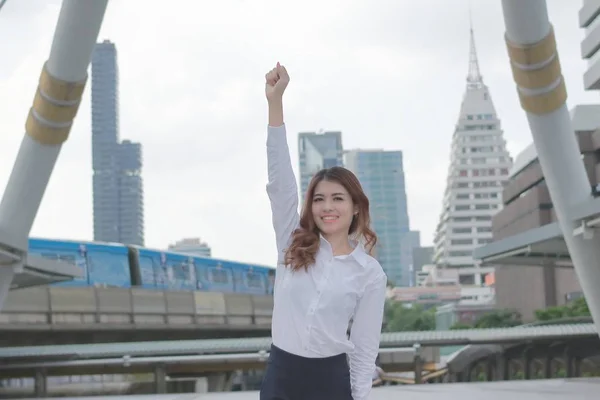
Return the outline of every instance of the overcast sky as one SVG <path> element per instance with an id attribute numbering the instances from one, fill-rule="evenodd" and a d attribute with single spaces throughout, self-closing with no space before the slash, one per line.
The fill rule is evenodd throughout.
<path id="1" fill-rule="evenodd" d="M 210 244 L 216 257 L 273 265 L 275 252 L 268 199 L 264 189 L 267 179 L 265 147 L 266 105 L 264 98 L 264 73 L 278 61 L 286 65 L 292 78 L 284 102 L 294 169 L 298 171 L 296 132 L 315 130 L 342 130 L 344 148 L 380 148 L 403 151 L 411 229 L 421 231 L 422 244 L 431 244 L 440 211 L 449 157 L 450 142 L 464 90 L 468 64 L 469 31 L 468 0 L 309 0 L 289 2 L 278 0 L 227 0 L 211 1 L 173 0 L 110 0 L 99 39 L 116 42 L 120 73 L 120 137 L 143 142 L 146 246 L 160 249 L 181 238 L 200 236 Z M 32 101 L 42 63 L 47 59 L 59 10 L 59 0 L 9 0 L 0 13 L 0 94 L 0 189 L 7 182 L 23 133 L 25 118 Z M 32 231 L 32 236 L 84 240 L 92 240 L 92 196 L 90 84 L 69 141 L 64 145 Z M 480 66 L 485 83 L 489 86 L 513 157 L 532 141 L 525 116 L 519 105 L 503 41 L 504 25 L 500 0 L 475 0 L 472 9 Z M 583 1 L 550 0 L 547 5 L 554 25 L 569 96 L 568 105 L 598 103 L 598 93 L 584 93 L 582 79 L 585 63 L 580 56 L 580 42 L 584 33 L 578 26 L 577 13 Z"/>

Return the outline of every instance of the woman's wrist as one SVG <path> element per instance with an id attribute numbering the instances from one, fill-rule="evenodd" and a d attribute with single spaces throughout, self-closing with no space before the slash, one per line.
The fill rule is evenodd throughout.
<path id="1" fill-rule="evenodd" d="M 281 126 L 284 122 L 283 115 L 283 109 L 282 98 L 278 98 L 274 99 L 268 99 L 269 121 L 269 125 L 275 127 Z"/>

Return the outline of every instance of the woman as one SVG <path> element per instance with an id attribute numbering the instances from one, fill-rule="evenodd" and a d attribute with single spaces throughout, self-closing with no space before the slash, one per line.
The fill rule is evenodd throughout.
<path id="1" fill-rule="evenodd" d="M 371 389 L 375 360 L 378 354 L 387 279 L 380 265 L 369 253 L 375 246 L 376 236 L 369 228 L 369 202 L 354 174 L 344 168 L 336 167 L 322 170 L 314 176 L 307 191 L 301 217 L 297 213 L 298 203 L 297 185 L 291 163 L 283 117 L 282 97 L 290 79 L 285 68 L 279 64 L 266 75 L 266 94 L 269 110 L 269 120 L 267 144 L 268 172 L 267 192 L 270 200 L 278 254 L 278 264 L 275 280 L 271 351 L 260 393 L 260 400 L 366 400 Z M 347 331 L 351 318 L 353 323 L 348 338 Z"/>

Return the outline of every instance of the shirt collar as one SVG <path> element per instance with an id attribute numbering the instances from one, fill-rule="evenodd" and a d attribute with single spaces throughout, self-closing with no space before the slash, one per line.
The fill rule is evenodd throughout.
<path id="1" fill-rule="evenodd" d="M 349 238 L 349 243 L 354 250 L 346 257 L 350 257 L 357 261 L 362 267 L 366 267 L 369 261 L 369 257 L 364 248 L 363 244 L 358 240 Z M 322 234 L 319 234 L 320 238 L 321 244 L 325 246 L 325 249 L 331 254 L 333 254 L 332 248 L 330 243 L 324 238 Z"/>

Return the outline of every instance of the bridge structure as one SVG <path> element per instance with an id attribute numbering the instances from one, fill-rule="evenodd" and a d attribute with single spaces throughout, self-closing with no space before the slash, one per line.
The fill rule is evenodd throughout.
<path id="1" fill-rule="evenodd" d="M 180 291 L 128 288 L 39 286 L 10 292 L 0 316 L 0 346 L 24 346 L 38 344 L 65 344 L 163 340 L 168 339 L 187 339 L 265 336 L 270 334 L 273 299 L 272 295 L 257 295 L 195 291 Z"/>
<path id="2" fill-rule="evenodd" d="M 563 355 L 568 377 L 581 376 L 581 363 L 587 358 L 600 355 L 600 342 L 597 332 L 592 322 L 566 325 L 524 326 L 512 328 L 383 333 L 381 339 L 379 365 L 387 372 L 380 378 L 387 383 L 419 383 L 471 381 L 482 367 L 487 380 L 507 380 L 515 374 L 511 362 L 518 360 L 525 363 L 526 377 L 531 377 L 531 362 L 542 355 L 551 361 L 545 371 L 545 377 L 555 377 L 552 361 Z M 52 376 L 67 376 L 87 374 L 154 374 L 154 393 L 166 393 L 169 379 L 208 377 L 210 391 L 223 391 L 229 389 L 234 370 L 262 370 L 268 357 L 271 341 L 269 337 L 251 338 L 88 344 L 12 347 L 0 349 L 0 375 L 6 378 L 33 377 L 35 394 L 40 397 L 47 394 L 47 377 Z M 475 354 L 471 351 L 449 363 L 440 363 L 439 346 L 466 345 L 476 348 L 496 346 L 493 351 Z M 396 374 L 409 372 L 412 378 Z"/>

